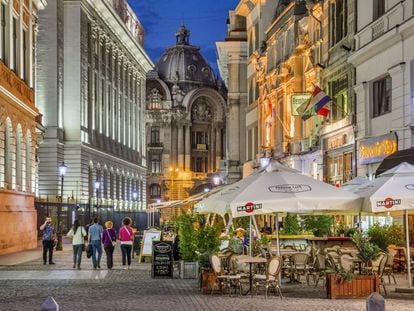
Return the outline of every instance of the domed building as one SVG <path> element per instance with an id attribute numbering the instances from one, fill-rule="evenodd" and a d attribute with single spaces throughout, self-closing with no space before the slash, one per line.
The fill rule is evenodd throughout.
<path id="1" fill-rule="evenodd" d="M 147 73 L 146 92 L 147 96 L 146 117 L 148 183 L 149 202 L 181 200 L 186 198 L 190 195 L 200 192 L 212 187 L 212 180 L 219 181 L 218 173 L 225 157 L 226 147 L 226 93 L 220 80 L 217 80 L 211 67 L 201 54 L 199 47 L 189 44 L 190 32 L 185 26 L 181 26 L 176 33 L 176 44 L 168 48 L 158 61 L 154 70 Z"/>

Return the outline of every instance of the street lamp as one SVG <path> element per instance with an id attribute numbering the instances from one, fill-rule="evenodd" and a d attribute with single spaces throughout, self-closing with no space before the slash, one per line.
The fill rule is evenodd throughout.
<path id="1" fill-rule="evenodd" d="M 101 184 L 98 178 L 97 178 L 94 183 L 94 187 L 96 191 L 96 207 L 98 210 L 99 206 L 99 192 L 100 184 Z"/>
<path id="2" fill-rule="evenodd" d="M 61 227 L 60 226 L 61 218 L 61 214 L 63 202 L 63 193 L 64 177 L 67 171 L 67 167 L 63 161 L 62 162 L 58 167 L 59 171 L 59 174 L 61 178 L 60 199 L 60 203 L 58 207 L 57 216 L 57 241 L 56 250 L 59 251 L 63 250 L 62 243 Z"/>

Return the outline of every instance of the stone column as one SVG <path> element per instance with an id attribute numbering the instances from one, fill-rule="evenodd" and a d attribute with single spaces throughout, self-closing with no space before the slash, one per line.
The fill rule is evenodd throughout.
<path id="1" fill-rule="evenodd" d="M 187 171 L 190 171 L 191 169 L 190 163 L 191 159 L 191 148 L 190 129 L 191 128 L 190 124 L 187 124 L 185 127 L 185 151 L 184 149 L 185 157 L 185 165 L 184 169 Z"/>
<path id="2" fill-rule="evenodd" d="M 177 139 L 178 149 L 178 168 L 181 170 L 185 169 L 184 168 L 184 145 L 183 126 L 180 122 L 178 125 L 178 135 Z"/>
<path id="3" fill-rule="evenodd" d="M 220 161 L 222 157 L 222 151 L 221 130 L 221 126 L 220 128 L 219 126 L 215 128 L 215 145 L 216 149 L 215 156 L 216 162 L 215 167 L 216 165 L 216 171 L 220 166 Z"/>

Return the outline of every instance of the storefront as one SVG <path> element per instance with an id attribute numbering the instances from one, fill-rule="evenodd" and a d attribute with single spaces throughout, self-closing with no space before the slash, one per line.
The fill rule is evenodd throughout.
<path id="1" fill-rule="evenodd" d="M 358 145 L 358 166 L 359 164 L 358 173 L 359 176 L 368 176 L 369 180 L 375 178 L 375 174 L 377 169 L 383 160 L 388 156 L 398 151 L 398 139 L 396 134 L 397 133 L 393 132 L 391 133 L 379 136 L 367 138 L 360 141 Z"/>
<path id="2" fill-rule="evenodd" d="M 354 136 L 351 128 L 324 139 L 323 140 L 323 150 L 325 151 L 324 162 L 324 181 L 335 186 L 339 186 L 353 178 L 354 174 Z"/>

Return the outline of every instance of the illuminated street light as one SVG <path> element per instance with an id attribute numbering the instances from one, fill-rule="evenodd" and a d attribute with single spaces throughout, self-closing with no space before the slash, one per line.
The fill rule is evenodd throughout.
<path id="1" fill-rule="evenodd" d="M 63 250 L 62 243 L 62 238 L 60 225 L 61 219 L 61 213 L 63 202 L 63 193 L 64 177 L 67 171 L 67 167 L 63 161 L 62 162 L 58 167 L 59 171 L 59 174 L 61 178 L 60 199 L 60 205 L 58 206 L 57 217 L 57 229 L 56 227 L 57 233 L 57 241 L 56 250 L 59 251 Z"/>

